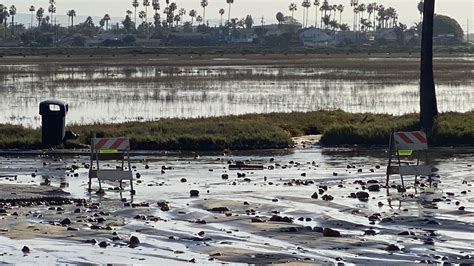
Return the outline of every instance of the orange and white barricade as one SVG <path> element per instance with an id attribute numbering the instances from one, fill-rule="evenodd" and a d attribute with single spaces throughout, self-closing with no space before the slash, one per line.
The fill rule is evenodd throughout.
<path id="1" fill-rule="evenodd" d="M 428 176 L 432 174 L 432 167 L 428 163 L 428 140 L 425 132 L 421 131 L 413 131 L 411 132 L 392 132 L 390 136 L 389 145 L 389 157 L 387 171 L 387 177 L 386 184 L 388 188 L 390 175 L 399 174 L 402 182 L 402 187 L 404 187 L 404 183 L 403 176 L 411 175 L 415 176 L 415 185 L 417 176 Z M 416 164 L 414 164 L 409 161 L 402 161 L 401 156 L 411 156 L 412 158 L 416 158 Z M 425 154 L 425 164 L 420 164 L 422 152 Z"/>
<path id="2" fill-rule="evenodd" d="M 133 185 L 133 174 L 131 169 L 130 152 L 130 143 L 128 137 L 106 138 L 97 138 L 94 136 L 91 140 L 91 149 L 89 177 L 89 191 L 92 191 L 91 187 L 93 178 L 97 178 L 99 182 L 99 192 L 103 192 L 101 184 L 101 181 L 120 181 L 120 186 L 122 189 L 122 180 L 130 180 L 130 185 L 131 193 L 134 194 Z M 113 169 L 107 169 L 101 168 L 100 161 L 111 161 L 109 160 L 121 161 L 121 165 Z M 127 161 L 127 168 L 125 168 L 125 161 Z"/>

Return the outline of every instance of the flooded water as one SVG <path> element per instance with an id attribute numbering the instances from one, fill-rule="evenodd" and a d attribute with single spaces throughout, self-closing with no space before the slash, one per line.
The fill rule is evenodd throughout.
<path id="1" fill-rule="evenodd" d="M 419 108 L 418 85 L 416 80 L 402 81 L 398 79 L 383 81 L 369 79 L 355 81 L 327 78 L 336 75 L 362 76 L 373 76 L 378 73 L 353 70 L 342 73 L 340 70 L 297 67 L 253 66 L 159 67 L 71 67 L 57 66 L 31 65 L 0 65 L 0 123 L 20 124 L 35 127 L 40 126 L 40 117 L 38 113 L 38 104 L 43 100 L 53 98 L 60 99 L 69 103 L 70 111 L 67 119 L 68 123 L 113 122 L 144 120 L 153 120 L 166 117 L 202 117 L 254 113 L 309 111 L 338 108 L 350 112 L 365 112 L 399 114 L 417 112 Z M 455 111 L 462 112 L 474 110 L 474 82 L 469 80 L 454 84 L 437 85 L 438 102 L 440 111 Z"/>
<path id="2" fill-rule="evenodd" d="M 128 191 L 120 192 L 112 190 L 116 184 L 105 184 L 106 194 L 102 196 L 87 192 L 87 169 L 81 166 L 90 160 L 85 156 L 61 158 L 0 157 L 0 175 L 17 177 L 0 179 L 0 183 L 14 184 L 39 184 L 49 177 L 52 186 L 62 187 L 76 198 L 84 198 L 93 203 L 100 203 L 100 209 L 82 208 L 78 216 L 66 207 L 60 217 L 52 216 L 47 206 L 37 206 L 33 212 L 36 216 L 26 216 L 26 220 L 34 225 L 69 217 L 73 220 L 71 227 L 80 228 L 69 238 L 56 237 L 66 228 L 54 225 L 50 236 L 45 235 L 32 239 L 13 239 L 1 238 L 5 255 L 2 262 L 32 262 L 33 260 L 52 263 L 65 262 L 90 263 L 160 263 L 177 264 L 194 258 L 198 264 L 218 264 L 224 261 L 247 263 L 264 263 L 294 261 L 305 261 L 315 263 L 336 263 L 340 260 L 349 263 L 401 263 L 427 261 L 435 263 L 474 263 L 473 233 L 474 227 L 472 185 L 473 180 L 472 154 L 452 153 L 431 156 L 439 172 L 440 182 L 437 188 L 422 186 L 415 190 L 412 177 L 405 180 L 409 187 L 407 193 L 399 193 L 394 189 L 371 192 L 367 202 L 352 198 L 348 195 L 365 189 L 361 184 L 371 180 L 384 184 L 386 159 L 383 151 L 372 151 L 368 153 L 351 153 L 313 148 L 273 152 L 249 152 L 231 155 L 204 155 L 197 159 L 190 155 L 144 156 L 134 157 L 134 172 L 142 175 L 135 182 L 136 195 L 132 199 Z M 140 248 L 132 249 L 120 245 L 120 241 L 110 240 L 111 231 L 91 230 L 85 220 L 101 209 L 125 220 L 123 225 L 112 225 L 114 231 L 124 238 L 128 234 L 139 236 L 141 242 Z M 247 180 L 227 168 L 228 160 L 248 160 L 276 168 L 257 171 L 245 171 Z M 255 223 L 250 220 L 256 217 L 266 220 L 275 213 L 295 219 L 291 224 L 272 222 Z M 341 232 L 342 238 L 325 237 L 310 229 L 317 226 L 333 228 Z M 121 198 L 138 203 L 147 201 L 151 207 L 138 208 L 124 207 Z M 82 242 L 84 238 L 109 242 L 110 246 L 105 249 Z M 156 204 L 160 200 L 169 201 L 170 211 L 161 211 Z M 136 215 L 152 215 L 161 219 L 155 222 L 137 219 Z M 310 196 L 325 184 L 329 188 L 316 199 Z M 209 211 L 215 207 L 227 207 L 231 215 Z M 27 244 L 32 250 L 30 255 L 24 256 L 18 249 Z M 200 190 L 200 197 L 189 198 L 190 189 Z M 386 251 L 388 244 L 397 244 L 401 251 Z M 329 201 L 321 200 L 322 194 L 332 195 L 334 199 Z M 381 217 L 373 222 L 368 217 L 376 214 Z M 400 184 L 399 177 L 393 176 L 392 182 Z M 78 170 L 70 171 L 72 164 L 80 166 Z M 205 220 L 206 224 L 193 223 L 196 219 Z M 9 212 L 18 211 L 21 217 L 21 208 L 16 207 Z M 230 177 L 225 180 L 220 177 L 227 173 Z M 375 235 L 363 233 L 370 229 Z M 96 190 L 98 186 L 95 180 L 92 187 Z M 162 172 L 162 166 L 166 166 L 170 169 Z M 465 206 L 465 211 L 458 210 L 459 206 Z M 112 216 L 103 216 L 108 221 Z"/>

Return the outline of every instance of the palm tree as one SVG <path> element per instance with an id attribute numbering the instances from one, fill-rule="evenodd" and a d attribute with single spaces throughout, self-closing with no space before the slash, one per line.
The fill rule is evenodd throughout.
<path id="1" fill-rule="evenodd" d="M 17 12 L 17 9 L 15 5 L 11 5 L 13 6 L 10 6 L 9 13 L 12 19 L 12 25 L 11 23 L 12 31 L 11 29 L 12 33 L 12 36 L 14 36 L 14 18 Z"/>
<path id="2" fill-rule="evenodd" d="M 29 9 L 29 10 L 31 13 L 31 21 L 30 28 L 34 27 L 33 26 L 34 15 L 35 11 L 35 8 L 32 4 Z"/>
<path id="3" fill-rule="evenodd" d="M 75 27 L 74 26 L 74 22 L 73 24 L 74 17 L 76 16 L 76 13 L 74 9 L 72 9 L 67 12 L 68 20 L 68 24 L 69 22 L 69 18 L 71 21 L 71 28 Z"/>
<path id="4" fill-rule="evenodd" d="M 134 8 L 134 15 L 135 13 L 134 18 L 135 28 L 138 26 L 136 26 L 137 24 L 137 9 L 139 5 L 139 4 L 138 0 L 132 0 L 132 5 Z"/>
<path id="5" fill-rule="evenodd" d="M 53 14 L 57 12 L 56 11 L 55 2 L 54 1 L 50 1 L 51 4 L 50 5 L 48 8 L 48 12 L 52 15 L 50 15 L 50 20 L 52 24 L 55 24 L 53 18 Z"/>
<path id="6" fill-rule="evenodd" d="M 276 19 L 277 19 L 279 25 L 281 25 L 284 20 L 284 16 L 282 12 L 278 12 L 276 15 Z"/>
<path id="7" fill-rule="evenodd" d="M 372 23 L 371 16 L 374 11 L 374 7 L 373 3 L 369 3 L 367 6 L 367 12 L 369 15 L 368 20 L 370 23 L 372 27 Z"/>
<path id="8" fill-rule="evenodd" d="M 324 1 L 321 7 L 320 6 L 321 16 L 321 26 L 323 23 L 326 27 L 324 28 L 327 28 L 328 23 L 330 20 L 330 15 L 329 18 L 325 18 L 329 16 L 327 16 L 327 11 L 331 10 L 329 4 L 327 0 L 324 0 Z M 324 11 L 324 16 L 323 14 Z M 324 22 L 326 21 L 327 23 Z"/>
<path id="9" fill-rule="evenodd" d="M 234 0 L 226 0 L 226 1 L 229 6 L 228 18 L 228 22 L 230 22 L 231 10 L 231 6 L 234 2 Z"/>
<path id="10" fill-rule="evenodd" d="M 423 26 L 422 33 L 421 56 L 421 65 L 420 88 L 420 123 L 423 129 L 429 134 L 430 134 L 435 121 L 438 116 L 438 112 L 436 94 L 433 71 L 433 25 L 435 4 L 435 0 L 425 0 L 423 8 Z"/>
<path id="11" fill-rule="evenodd" d="M 36 18 L 38 21 L 38 27 L 42 26 L 41 25 L 42 19 L 43 21 L 44 12 L 45 12 L 43 8 L 40 7 L 36 12 Z"/>
<path id="12" fill-rule="evenodd" d="M 418 12 L 419 10 L 420 18 L 420 22 L 422 22 L 423 18 L 423 10 L 424 4 L 423 0 L 420 0 L 420 1 L 417 6 Z"/>
<path id="13" fill-rule="evenodd" d="M 139 17 L 142 21 L 141 25 L 142 24 L 143 25 L 145 24 L 146 16 L 146 12 L 144 11 L 140 11 L 139 13 Z"/>
<path id="14" fill-rule="evenodd" d="M 360 9 L 357 7 L 354 8 L 355 20 L 356 18 L 355 25 L 355 31 L 359 31 L 360 30 L 359 27 L 360 25 L 358 20 L 359 16 Z"/>
<path id="15" fill-rule="evenodd" d="M 205 14 L 206 8 L 208 5 L 208 0 L 201 0 L 201 3 L 200 3 L 203 8 L 203 20 L 205 23 Z"/>
<path id="16" fill-rule="evenodd" d="M 377 9 L 378 20 L 379 22 L 379 28 L 385 28 L 385 18 L 386 14 L 385 7 L 383 5 L 379 5 Z"/>
<path id="17" fill-rule="evenodd" d="M 160 7 L 159 0 L 152 0 L 152 5 L 154 12 L 155 10 L 155 15 L 158 14 L 158 10 L 160 10 Z"/>
<path id="18" fill-rule="evenodd" d="M 182 22 L 182 17 L 186 14 L 186 10 L 184 8 L 180 8 L 178 12 L 180 19 L 179 21 Z"/>
<path id="19" fill-rule="evenodd" d="M 180 15 L 178 14 L 174 16 L 174 21 L 176 25 L 177 27 L 180 22 Z"/>
<path id="20" fill-rule="evenodd" d="M 143 5 L 145 8 L 145 16 L 146 14 L 145 18 L 145 22 L 147 22 L 147 9 L 150 5 L 150 1 L 148 0 L 143 0 Z"/>
<path id="21" fill-rule="evenodd" d="M 303 0 L 302 4 L 303 10 L 303 28 L 307 26 L 308 22 L 308 10 L 310 6 L 311 8 L 311 4 L 310 0 Z"/>
<path id="22" fill-rule="evenodd" d="M 316 8 L 315 23 L 315 28 L 317 28 L 318 14 L 318 10 L 320 5 L 320 1 L 319 0 L 315 0 L 313 3 L 313 4 Z"/>
<path id="23" fill-rule="evenodd" d="M 192 9 L 189 11 L 189 15 L 191 18 L 191 25 L 193 25 L 194 18 L 195 18 L 197 14 L 196 10 Z M 221 16 L 221 22 L 222 20 L 222 14 Z"/>
<path id="24" fill-rule="evenodd" d="M 198 15 L 196 19 L 197 22 L 201 23 L 203 20 L 202 16 Z"/>
<path id="25" fill-rule="evenodd" d="M 292 19 L 294 19 L 294 13 L 297 9 L 297 5 L 293 3 L 292 2 L 289 6 L 289 10 L 291 13 Z"/>
<path id="26" fill-rule="evenodd" d="M 223 16 L 225 12 L 225 11 L 222 7 L 219 11 L 220 17 L 221 17 L 220 24 L 222 27 L 223 20 Z"/>
<path id="27" fill-rule="evenodd" d="M 339 23 L 342 24 L 342 13 L 344 10 L 344 5 L 340 4 L 336 7 L 337 11 L 339 11 L 340 18 Z"/>
<path id="28" fill-rule="evenodd" d="M 108 29 L 108 23 L 110 20 L 111 19 L 109 14 L 105 14 L 103 18 L 104 22 L 105 20 L 106 32 Z"/>
<path id="29" fill-rule="evenodd" d="M 161 17 L 159 13 L 155 13 L 154 16 L 154 22 L 155 28 L 158 28 L 160 25 L 160 21 Z"/>
<path id="30" fill-rule="evenodd" d="M 353 30 L 356 31 L 357 31 L 356 25 L 357 17 L 357 12 L 358 0 L 351 0 L 350 5 L 353 9 L 354 13 L 353 26 Z"/>

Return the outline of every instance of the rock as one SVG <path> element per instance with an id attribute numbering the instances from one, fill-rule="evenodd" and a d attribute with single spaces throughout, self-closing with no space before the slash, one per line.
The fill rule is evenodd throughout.
<path id="1" fill-rule="evenodd" d="M 6 209 L 1 208 L 0 209 L 0 214 L 4 214 L 8 212 L 5 210 Z"/>
<path id="2" fill-rule="evenodd" d="M 326 194 L 322 196 L 322 199 L 325 201 L 331 201 L 335 198 L 333 196 Z"/>
<path id="3" fill-rule="evenodd" d="M 273 215 L 269 220 L 274 222 L 278 222 L 293 223 L 293 219 L 289 217 L 282 217 L 278 215 Z"/>
<path id="4" fill-rule="evenodd" d="M 187 181 L 187 179 L 185 178 L 181 178 L 180 182 L 182 183 L 186 183 Z"/>
<path id="5" fill-rule="evenodd" d="M 391 252 L 396 251 L 400 251 L 400 248 L 398 246 L 394 244 L 391 244 L 387 246 L 385 250 Z"/>
<path id="6" fill-rule="evenodd" d="M 331 229 L 332 228 L 324 228 L 323 232 L 323 236 L 328 237 L 340 237 L 341 235 L 339 231 Z"/>
<path id="7" fill-rule="evenodd" d="M 63 219 L 60 223 L 62 225 L 67 225 L 71 224 L 71 222 L 69 218 L 67 218 Z"/>
<path id="8" fill-rule="evenodd" d="M 22 252 L 26 254 L 26 253 L 30 253 L 30 250 L 28 246 L 23 246 L 22 251 Z"/>
<path id="9" fill-rule="evenodd" d="M 365 201 L 367 201 L 369 197 L 369 193 L 361 191 L 360 191 L 356 193 L 356 197 L 360 200 Z"/>
<path id="10" fill-rule="evenodd" d="M 253 217 L 251 220 L 252 223 L 262 223 L 266 222 L 266 221 L 258 217 Z"/>
<path id="11" fill-rule="evenodd" d="M 403 231 L 398 234 L 399 235 L 410 235 L 410 232 L 407 231 Z"/>
<path id="12" fill-rule="evenodd" d="M 314 232 L 323 233 L 324 229 L 324 228 L 317 226 L 316 225 L 313 229 Z"/>
<path id="13" fill-rule="evenodd" d="M 463 211 L 465 210 L 465 207 L 464 206 L 460 206 L 458 209 L 458 210 Z"/>
<path id="14" fill-rule="evenodd" d="M 129 245 L 132 246 L 138 246 L 140 243 L 139 239 L 137 239 L 139 238 L 135 236 L 131 236 L 129 241 Z"/>
<path id="15" fill-rule="evenodd" d="M 374 192 L 380 191 L 380 186 L 377 184 L 372 184 L 374 185 L 370 185 L 368 188 L 369 191 Z"/>
<path id="16" fill-rule="evenodd" d="M 76 209 L 75 209 L 74 213 L 80 213 L 82 211 L 78 208 Z"/>
<path id="17" fill-rule="evenodd" d="M 314 199 L 318 199 L 318 193 L 316 192 L 314 192 L 311 197 L 312 198 Z"/>
<path id="18" fill-rule="evenodd" d="M 393 219 L 389 217 L 385 217 L 381 219 L 381 223 L 389 223 L 393 222 Z"/>
<path id="19" fill-rule="evenodd" d="M 190 192 L 190 196 L 193 197 L 198 197 L 199 195 L 199 191 L 197 190 L 191 190 Z"/>
<path id="20" fill-rule="evenodd" d="M 215 207 L 209 210 L 212 212 L 222 212 L 220 213 L 225 212 L 231 211 L 226 207 Z"/>
<path id="21" fill-rule="evenodd" d="M 100 246 L 98 247 L 105 248 L 106 248 L 108 244 L 106 243 L 108 242 L 102 241 L 98 244 Z"/>
<path id="22" fill-rule="evenodd" d="M 167 202 L 163 201 L 161 201 L 156 204 L 160 207 L 161 211 L 169 211 L 170 209 L 170 208 Z"/>
<path id="23" fill-rule="evenodd" d="M 222 174 L 221 178 L 224 180 L 227 180 L 229 177 L 229 175 L 227 174 Z"/>
<path id="24" fill-rule="evenodd" d="M 369 229 L 365 231 L 364 234 L 365 235 L 372 236 L 376 235 L 376 231 L 372 229 Z"/>

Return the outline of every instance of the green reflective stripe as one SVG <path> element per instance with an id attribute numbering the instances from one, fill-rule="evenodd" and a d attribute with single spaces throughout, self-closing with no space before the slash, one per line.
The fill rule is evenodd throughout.
<path id="1" fill-rule="evenodd" d="M 102 149 L 104 150 L 99 150 L 100 155 L 101 154 L 105 154 L 118 153 L 117 149 Z"/>
<path id="2" fill-rule="evenodd" d="M 398 154 L 402 156 L 408 156 L 412 155 L 412 152 L 414 151 L 410 150 L 398 150 Z"/>

